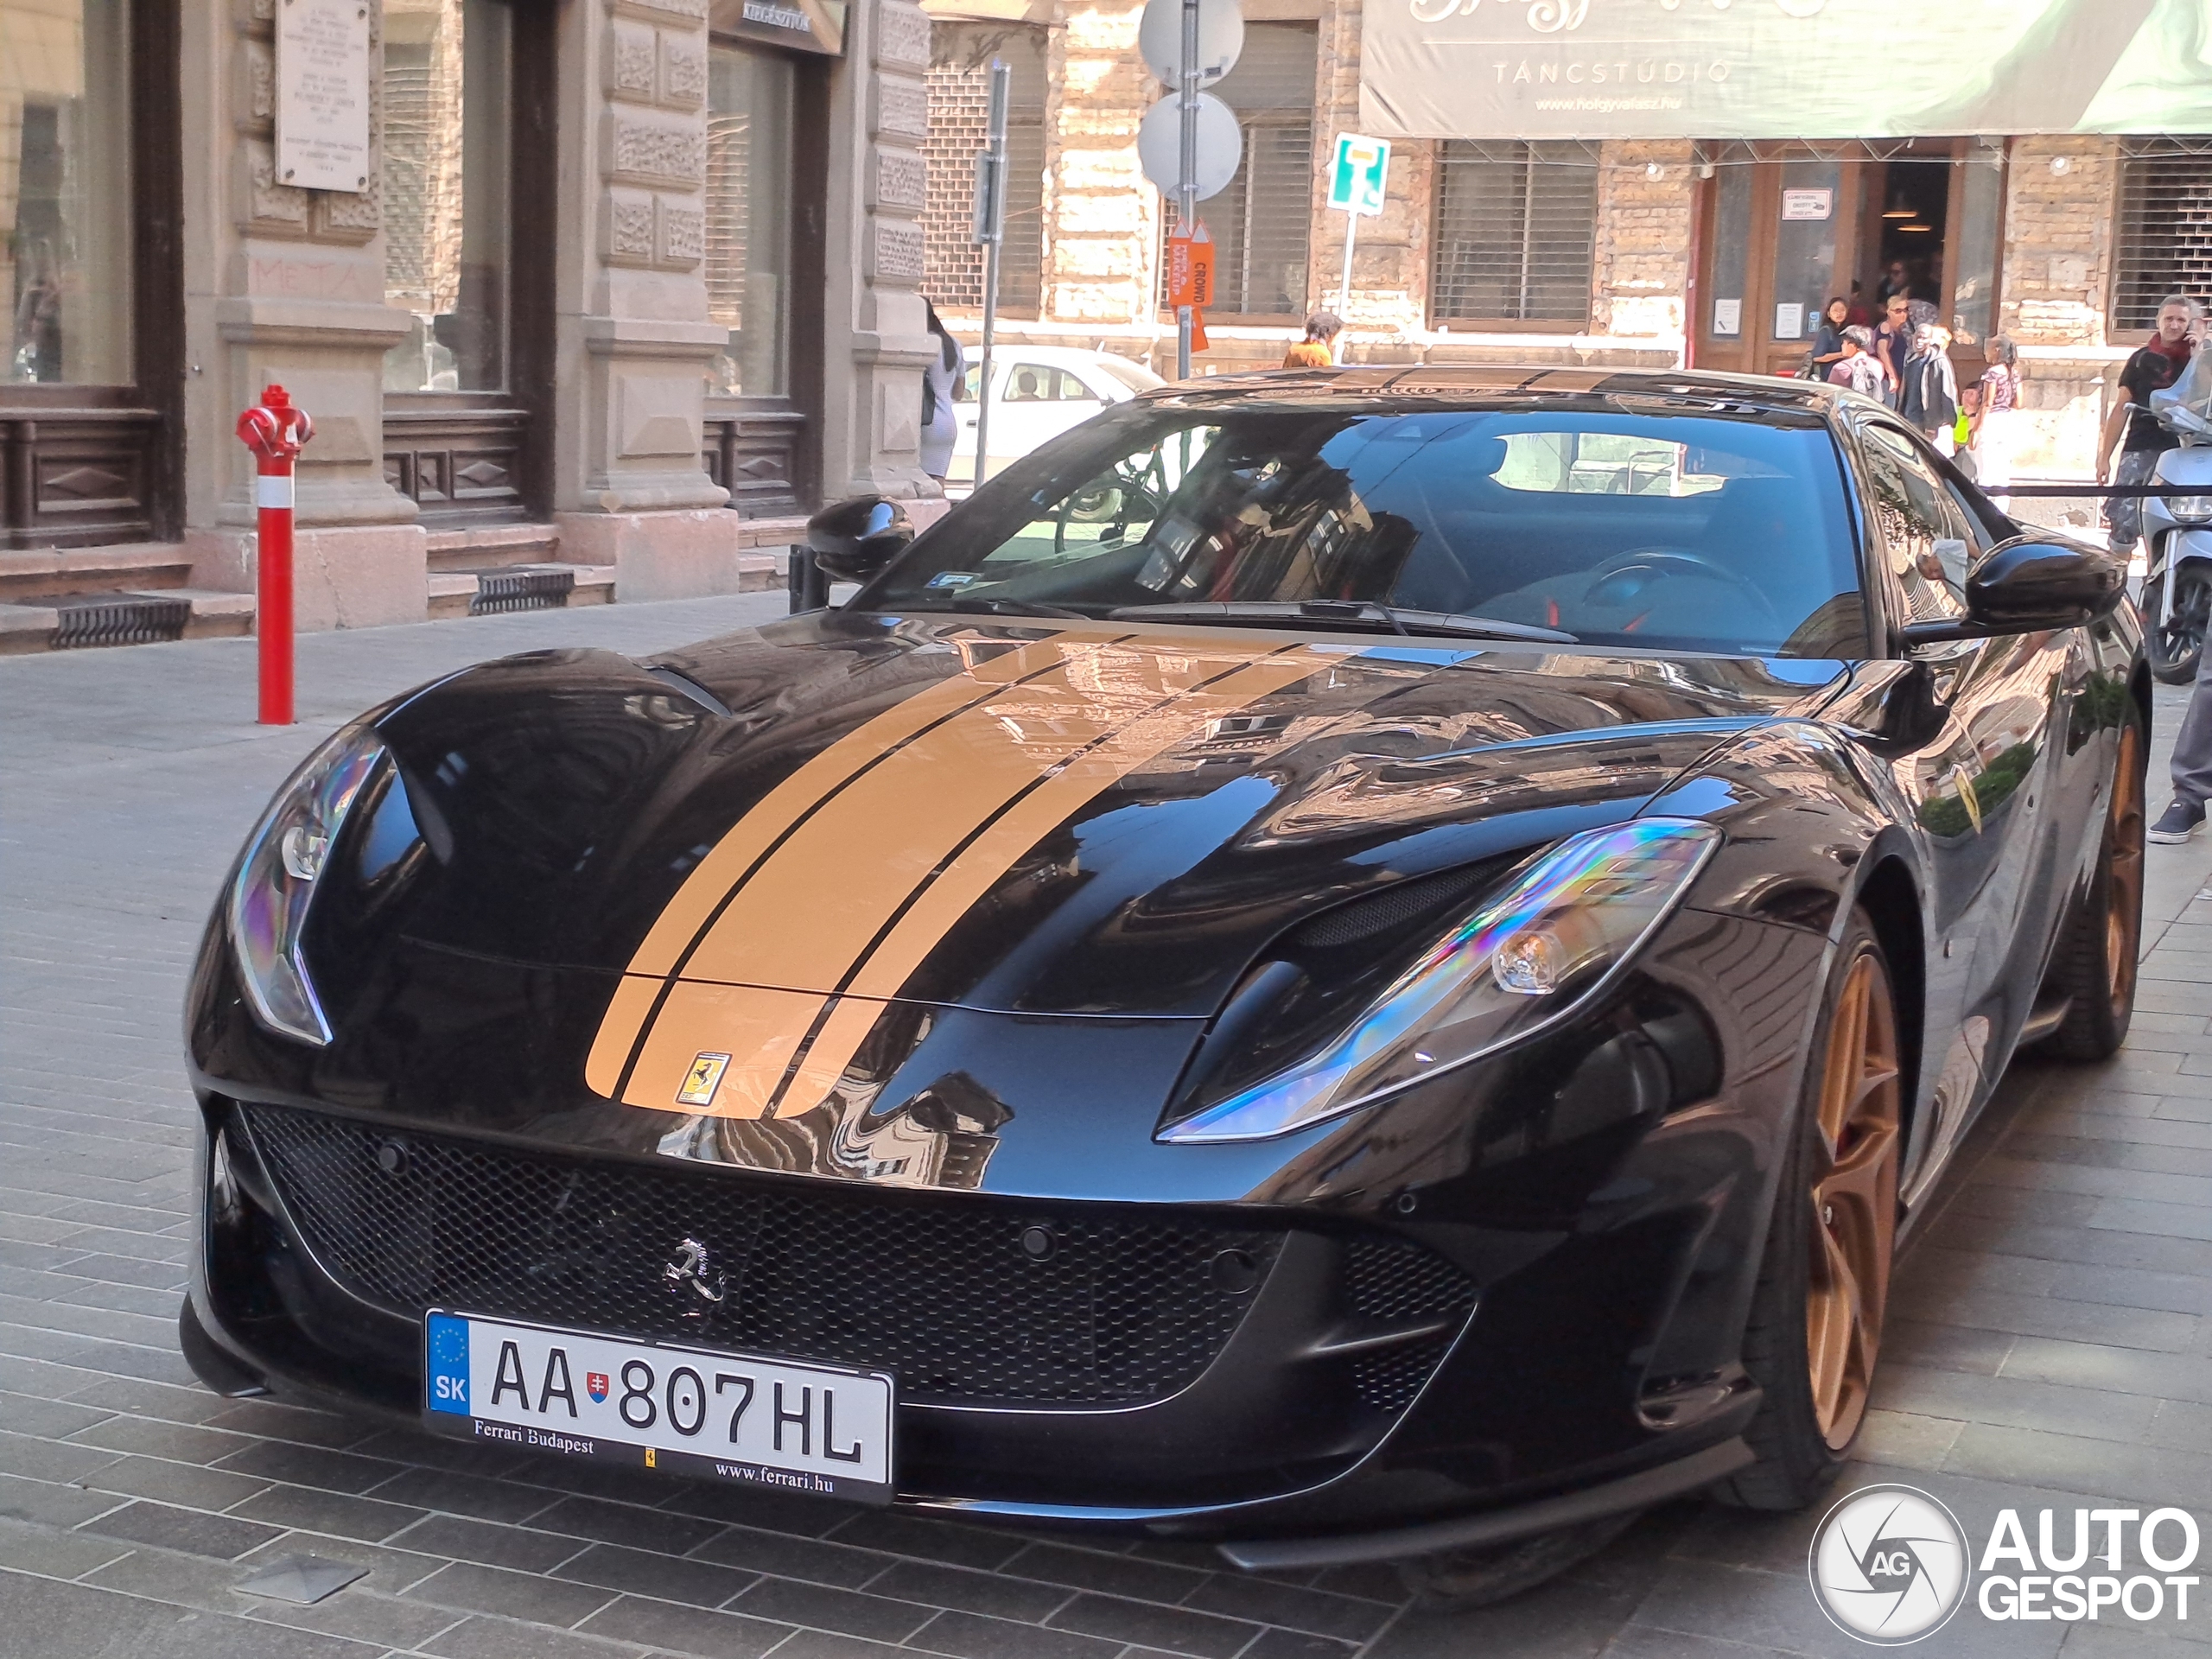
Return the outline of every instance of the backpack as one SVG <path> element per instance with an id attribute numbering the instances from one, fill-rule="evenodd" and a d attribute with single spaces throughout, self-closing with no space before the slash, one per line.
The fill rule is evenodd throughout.
<path id="1" fill-rule="evenodd" d="M 1955 425 L 1958 412 L 1955 400 L 1947 388 L 1942 371 L 1946 361 L 1941 354 L 1929 356 L 1920 365 L 1919 398 L 1923 423 L 1927 429 L 1935 430 Z"/>

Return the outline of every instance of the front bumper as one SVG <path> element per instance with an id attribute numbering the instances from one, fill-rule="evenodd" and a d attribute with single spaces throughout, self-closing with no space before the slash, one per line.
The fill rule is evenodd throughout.
<path id="1" fill-rule="evenodd" d="M 893 1370 L 900 1378 L 899 1499 L 912 1507 L 1223 1541 L 1328 1540 L 1332 1559 L 1354 1559 L 1359 1537 L 1446 1523 L 1542 1529 L 1556 1500 L 1636 1505 L 1658 1485 L 1703 1484 L 1758 1404 L 1738 1359 L 1823 941 L 1808 931 L 1684 910 L 1614 996 L 1556 1033 L 1377 1110 L 1274 1144 L 1189 1149 L 1152 1144 L 1116 1094 L 1138 1089 L 1103 1023 L 993 1021 L 969 1067 L 1020 1113 L 990 1147 L 945 1135 L 936 1185 L 815 1173 L 836 1148 L 796 1121 L 744 1143 L 741 1167 L 664 1143 L 674 1118 L 570 1096 L 543 1055 L 563 1027 L 561 976 L 514 971 L 515 995 L 473 1025 L 402 1030 L 308 1057 L 264 1036 L 238 1009 L 220 950 L 211 946 L 190 1027 L 203 1112 L 207 1224 L 195 1265 L 192 1306 L 212 1351 L 275 1392 L 419 1421 L 424 1306 L 698 1342 L 623 1301 L 593 1300 L 592 1272 L 657 1280 L 680 1211 L 663 1209 L 632 1238 L 590 1208 L 558 1212 L 563 1171 L 594 1181 L 640 1174 L 702 1194 L 712 1225 L 749 1225 L 769 1198 L 857 1219 L 807 1233 L 815 1256 L 839 1266 L 827 1289 L 785 1287 L 780 1313 L 708 1344 Z M 463 1212 L 447 1227 L 520 1271 L 553 1269 L 530 1301 L 513 1275 L 420 1277 L 338 1249 L 340 1222 L 279 1188 L 339 1192 L 348 1158 L 359 1188 L 386 1141 L 414 1157 L 508 1160 L 553 1173 L 535 1231 Z M 1144 1306 L 1173 1306 L 1204 1340 L 1147 1368 L 1038 1323 L 1033 1306 L 922 1268 L 970 1262 L 1040 1222 L 1073 1249 L 1154 1227 Z M 872 1289 L 874 1306 L 906 1305 L 1014 1344 L 1036 1338 L 1040 1371 L 979 1376 L 961 1355 L 842 1351 L 832 1340 Z M 334 1125 L 336 1163 L 271 1171 L 250 1115 Z M 1241 1250 L 1256 1270 L 1225 1319 L 1207 1313 L 1213 1259 Z M 844 1234 L 916 1214 L 928 1225 L 854 1254 Z M 403 1205 L 370 1224 L 404 1244 L 423 1217 Z M 982 1232 L 930 1234 L 950 1215 Z M 1371 1268 L 1431 1263 L 1404 1279 Z"/>

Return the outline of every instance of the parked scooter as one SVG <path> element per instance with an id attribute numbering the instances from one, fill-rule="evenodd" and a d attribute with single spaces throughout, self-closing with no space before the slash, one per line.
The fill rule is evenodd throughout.
<path id="1" fill-rule="evenodd" d="M 2164 683 L 2183 683 L 2196 678 L 2212 618 L 2212 351 L 2199 351 L 2172 388 L 2152 392 L 2149 404 L 2161 423 L 2180 439 L 2180 447 L 2163 454 L 2152 477 L 2153 483 L 2202 486 L 2205 493 L 2191 496 L 2145 498 L 2142 500 L 2142 526 L 2147 562 L 2141 608 L 2146 622 L 2145 648 L 2152 674 Z"/>

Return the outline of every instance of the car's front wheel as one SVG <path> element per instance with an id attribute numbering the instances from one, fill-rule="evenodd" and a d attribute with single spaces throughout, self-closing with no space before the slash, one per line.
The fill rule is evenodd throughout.
<path id="1" fill-rule="evenodd" d="M 1758 1459 L 1715 1491 L 1724 1501 L 1757 1510 L 1795 1510 L 1812 1503 L 1836 1474 L 1863 1424 L 1881 1344 L 1896 1233 L 1904 1094 L 1897 1018 L 1889 965 L 1867 917 L 1854 910 L 1827 978 L 1801 1104 L 1784 1165 L 1745 1344 L 1745 1364 L 1764 1391 L 1764 1404 L 1745 1434 Z"/>

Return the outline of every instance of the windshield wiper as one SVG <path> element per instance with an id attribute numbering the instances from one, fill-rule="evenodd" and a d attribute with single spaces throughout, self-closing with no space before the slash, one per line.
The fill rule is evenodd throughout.
<path id="1" fill-rule="evenodd" d="M 1086 613 L 1036 601 L 966 595 L 936 602 L 907 602 L 897 608 L 1016 616 L 1026 615 L 1089 620 L 1094 620 Z"/>
<path id="2" fill-rule="evenodd" d="M 1378 626 L 1405 636 L 1420 634 L 1568 645 L 1581 643 L 1576 635 L 1564 631 L 1473 615 L 1395 607 L 1370 601 L 1316 600 L 1301 601 L 1179 601 L 1118 607 L 1106 613 L 1109 619 L 1260 624 L 1309 621 L 1339 626 Z"/>

